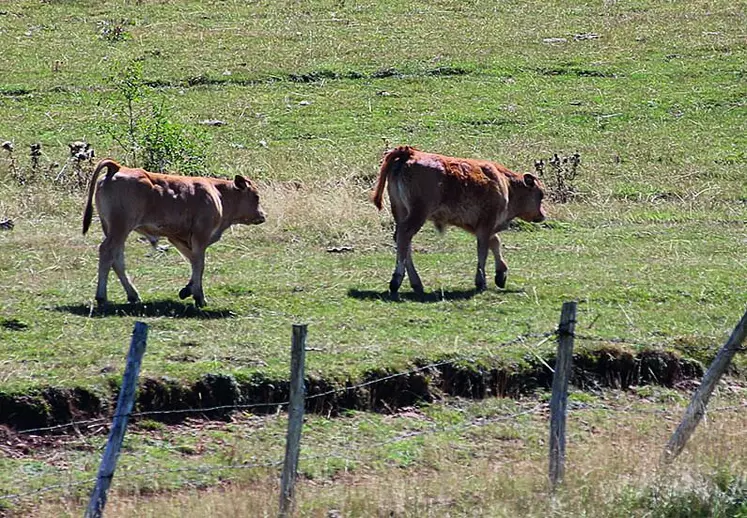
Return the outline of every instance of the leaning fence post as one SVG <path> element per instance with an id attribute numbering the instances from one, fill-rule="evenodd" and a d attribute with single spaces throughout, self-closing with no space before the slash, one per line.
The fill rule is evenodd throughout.
<path id="1" fill-rule="evenodd" d="M 680 424 L 671 437 L 665 448 L 662 460 L 666 463 L 673 461 L 680 453 L 702 418 L 704 414 L 710 398 L 718 382 L 726 370 L 732 359 L 744 341 L 747 334 L 747 311 L 740 320 L 727 341 L 720 350 L 705 374 L 698 388 L 693 396 Z"/>
<path id="2" fill-rule="evenodd" d="M 148 325 L 142 322 L 136 322 L 133 331 L 124 374 L 116 408 L 106 447 L 103 455 L 95 485 L 85 514 L 85 518 L 101 518 L 107 499 L 107 492 L 112 480 L 131 411 L 134 404 L 136 387 L 142 359 L 145 351 Z"/>
<path id="3" fill-rule="evenodd" d="M 563 303 L 558 330 L 558 343 L 555 367 L 552 386 L 549 448 L 549 478 L 553 491 L 562 480 L 564 476 L 565 450 L 566 439 L 565 434 L 568 385 L 571 371 L 577 303 L 573 301 Z"/>
<path id="4" fill-rule="evenodd" d="M 307 331 L 307 324 L 298 325 L 294 324 L 293 329 L 291 355 L 290 388 L 290 394 L 288 416 L 288 426 L 285 457 L 281 479 L 280 509 L 279 516 L 283 518 L 291 514 L 294 502 L 294 488 L 297 472 L 299 456 L 301 433 L 304 414 L 305 391 L 304 382 L 305 347 Z"/>

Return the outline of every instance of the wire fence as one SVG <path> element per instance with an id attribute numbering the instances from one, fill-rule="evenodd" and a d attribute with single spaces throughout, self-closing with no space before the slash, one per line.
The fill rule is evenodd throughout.
<path id="1" fill-rule="evenodd" d="M 238 411 L 262 408 L 275 408 L 281 409 L 289 404 L 289 400 L 285 399 L 281 401 L 223 405 L 163 410 L 134 411 L 124 415 L 114 414 L 109 416 L 80 420 L 76 420 L 56 425 L 16 430 L 16 434 L 34 434 L 57 431 L 69 428 L 79 429 L 110 422 L 117 417 L 141 418 L 146 417 L 158 417 L 191 414 L 205 414 L 233 410 Z M 398 378 L 406 377 L 416 374 L 463 362 L 473 363 L 478 359 L 473 355 L 457 355 L 451 358 L 434 362 L 407 370 L 398 372 L 357 383 L 334 388 L 323 392 L 308 395 L 305 400 L 310 401 L 334 395 L 339 395 L 358 390 Z M 548 339 L 556 334 L 552 332 L 523 334 L 513 339 L 501 343 L 490 348 L 503 349 L 524 342 L 531 338 L 541 338 Z M 481 356 L 482 359 L 500 359 L 498 355 Z"/>
<path id="2" fill-rule="evenodd" d="M 364 457 L 363 453 L 377 450 L 388 445 L 433 434 L 459 432 L 546 411 L 549 406 L 545 403 L 540 403 L 531 408 L 510 414 L 491 417 L 478 417 L 469 421 L 449 426 L 436 425 L 420 430 L 409 431 L 386 440 L 366 445 L 352 453 L 349 448 L 304 457 L 304 461 L 337 458 L 352 462 L 361 462 L 376 456 L 376 452 Z M 473 364 L 478 360 L 489 358 L 498 359 L 498 354 L 476 356 L 472 355 L 457 355 L 451 358 L 430 363 L 402 371 L 308 395 L 303 400 L 307 402 L 360 390 L 398 378 L 425 373 L 462 362 Z M 223 471 L 255 469 L 276 469 L 283 464 L 282 460 L 231 464 L 215 464 L 157 469 L 123 470 L 119 473 L 120 477 L 162 476 L 171 473 L 196 473 L 203 474 Z M 140 418 L 233 411 L 244 411 L 262 408 L 275 408 L 279 411 L 290 404 L 290 400 L 210 406 L 206 407 L 161 410 L 133 411 L 123 416 L 131 418 Z M 79 433 L 95 428 L 102 429 L 115 418 L 124 415 L 114 415 L 15 431 L 20 435 L 35 435 L 72 429 Z M 97 478 L 86 478 L 81 480 L 52 484 L 22 492 L 0 495 L 0 503 L 27 499 L 57 490 L 66 491 L 94 484 Z M 681 408 L 665 409 L 637 408 L 618 408 L 604 404 L 575 403 L 571 400 L 570 407 L 574 412 L 597 410 L 620 412 L 634 411 L 640 413 L 668 415 L 681 412 Z M 559 335 L 557 331 L 540 333 L 526 333 L 491 347 L 491 351 L 517 345 L 526 346 L 531 339 L 538 340 L 531 351 Z M 639 347 L 653 345 L 634 340 L 596 336 L 573 333 L 574 337 L 581 340 L 632 345 Z M 738 411 L 747 408 L 747 401 L 740 404 L 710 408 L 709 413 Z M 542 359 L 542 364 L 552 372 L 550 365 Z"/>
<path id="3" fill-rule="evenodd" d="M 457 355 L 451 358 L 434 362 L 407 370 L 394 373 L 354 384 L 334 388 L 307 396 L 305 401 L 311 401 L 330 396 L 334 396 L 352 392 L 397 378 L 405 377 L 462 362 L 473 364 L 478 360 L 498 360 L 502 358 L 496 354 L 482 355 L 478 358 L 473 354 L 470 355 Z M 191 414 L 207 414 L 230 411 L 243 411 L 264 408 L 276 408 L 278 411 L 289 404 L 289 400 L 285 399 L 280 401 L 233 404 L 157 410 L 133 411 L 126 417 L 135 418 L 173 416 Z M 78 431 L 111 422 L 114 417 L 124 417 L 117 414 L 82 420 L 76 420 L 54 425 L 17 430 L 15 434 L 36 434 L 61 431 L 70 428 Z M 526 345 L 530 339 L 542 339 L 531 347 L 527 347 L 528 352 L 533 355 L 552 373 L 552 367 L 535 349 L 557 336 L 556 330 L 540 333 L 526 333 L 491 347 L 491 350 L 507 348 L 514 345 Z M 656 343 L 612 337 L 595 336 L 586 334 L 573 333 L 574 339 L 604 343 L 610 343 L 647 348 L 657 348 L 668 344 L 660 342 Z"/>
<path id="4" fill-rule="evenodd" d="M 243 411 L 261 408 L 274 408 L 281 409 L 289 404 L 287 400 L 259 403 L 220 405 L 204 407 L 163 410 L 133 411 L 127 414 L 116 414 L 104 417 L 81 420 L 75 420 L 62 424 L 18 430 L 18 435 L 32 435 L 59 431 L 71 428 L 79 433 L 84 429 L 101 428 L 115 419 L 123 417 L 136 418 L 191 414 L 206 414 L 225 411 Z M 363 389 L 398 378 L 406 377 L 462 362 L 474 363 L 476 359 L 474 355 L 457 355 L 452 358 L 435 362 L 350 385 L 335 388 L 306 396 L 304 401 L 311 401 L 331 396 L 339 395 Z M 205 473 L 241 469 L 278 467 L 282 464 L 282 460 L 262 463 L 231 465 L 208 465 L 157 470 L 121 471 L 120 476 L 156 475 L 177 472 L 190 472 Z M 0 502 L 22 499 L 56 490 L 68 490 L 83 486 L 90 486 L 97 480 L 93 478 L 66 483 L 54 484 L 23 492 L 0 495 Z M 501 349 L 525 342 L 531 338 L 542 338 L 542 344 L 554 335 L 554 331 L 544 333 L 527 333 L 493 347 Z M 437 427 L 429 430 L 413 432 L 378 444 L 369 445 L 364 449 L 368 450 L 415 437 L 438 432 Z M 326 457 L 346 458 L 352 461 L 360 461 L 351 457 L 349 450 L 311 457 L 307 459 Z M 522 412 L 518 414 L 502 417 L 497 420 L 512 419 L 526 412 Z"/>

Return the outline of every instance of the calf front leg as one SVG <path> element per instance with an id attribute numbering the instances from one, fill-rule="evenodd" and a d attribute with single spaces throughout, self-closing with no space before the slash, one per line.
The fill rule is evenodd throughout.
<path id="1" fill-rule="evenodd" d="M 173 237 L 168 237 L 169 241 L 175 246 L 180 253 L 191 265 L 193 262 L 193 253 L 191 248 L 186 242 Z M 193 281 L 190 279 L 186 286 L 180 290 L 178 295 L 180 299 L 184 300 L 193 294 L 192 289 Z"/>
<path id="2" fill-rule="evenodd" d="M 497 286 L 502 289 L 505 289 L 506 284 L 508 267 L 507 264 L 502 257 L 501 250 L 501 242 L 497 233 L 490 238 L 489 246 L 494 256 L 495 262 L 495 282 Z"/>
<path id="3" fill-rule="evenodd" d="M 181 300 L 183 300 L 187 298 L 192 295 L 192 288 L 193 284 L 191 280 L 190 280 L 187 285 L 180 290 L 178 295 Z"/>

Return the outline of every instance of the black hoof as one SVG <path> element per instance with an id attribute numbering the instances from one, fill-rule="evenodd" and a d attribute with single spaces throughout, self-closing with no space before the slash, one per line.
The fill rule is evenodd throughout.
<path id="1" fill-rule="evenodd" d="M 400 300 L 400 297 L 398 291 L 391 291 L 390 289 L 390 300 L 397 302 L 401 301 Z"/>
<path id="2" fill-rule="evenodd" d="M 107 299 L 105 298 L 97 298 L 95 299 L 97 307 L 103 307 L 107 305 Z"/>
<path id="3" fill-rule="evenodd" d="M 505 289 L 507 277 L 507 273 L 505 272 L 497 272 L 495 278 L 495 283 L 498 288 Z"/>
<path id="4" fill-rule="evenodd" d="M 191 288 L 188 286 L 186 286 L 180 290 L 179 294 L 179 298 L 183 300 L 191 296 L 192 294 Z"/>
<path id="5" fill-rule="evenodd" d="M 136 304 L 141 302 L 140 298 L 138 297 L 128 297 L 128 303 L 132 304 Z"/>

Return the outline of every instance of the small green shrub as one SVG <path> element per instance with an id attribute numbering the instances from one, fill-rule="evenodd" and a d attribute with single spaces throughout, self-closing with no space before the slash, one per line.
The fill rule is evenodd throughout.
<path id="1" fill-rule="evenodd" d="M 163 104 L 153 104 L 149 117 L 144 117 L 140 122 L 140 143 L 142 150 L 142 165 L 147 170 L 161 172 L 174 169 L 184 173 L 193 174 L 203 171 L 207 168 L 206 149 L 207 135 L 191 131 L 185 126 L 171 121 Z"/>
<path id="2" fill-rule="evenodd" d="M 131 165 L 156 172 L 175 171 L 191 174 L 203 172 L 207 169 L 207 148 L 210 137 L 204 132 L 173 121 L 163 98 L 156 102 L 148 98 L 149 90 L 143 77 L 143 60 L 136 59 L 120 67 L 110 80 L 116 92 L 111 105 L 112 116 L 101 118 L 107 122 L 102 128 L 125 152 Z"/>

